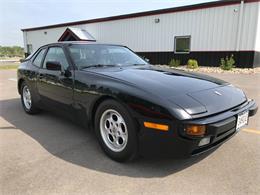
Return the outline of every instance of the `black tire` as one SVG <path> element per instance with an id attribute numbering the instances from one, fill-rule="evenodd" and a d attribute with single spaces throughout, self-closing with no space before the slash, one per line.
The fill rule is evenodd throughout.
<path id="1" fill-rule="evenodd" d="M 27 82 L 23 82 L 21 85 L 20 89 L 21 97 L 21 101 L 24 111 L 29 114 L 35 114 L 39 113 L 40 109 L 36 107 L 33 96 L 31 92 L 30 87 L 25 83 Z M 29 90 L 31 94 L 31 105 L 30 107 L 26 106 L 24 100 L 24 96 L 23 91 L 26 86 Z"/>
<path id="2" fill-rule="evenodd" d="M 106 100 L 100 104 L 96 112 L 95 117 L 95 132 L 99 142 L 104 152 L 112 159 L 119 162 L 131 161 L 137 158 L 138 156 L 138 144 L 137 129 L 137 125 L 135 121 L 131 116 L 128 111 L 125 107 L 114 100 Z M 101 132 L 100 124 L 102 115 L 108 110 L 110 110 L 112 109 L 118 112 L 123 118 L 124 122 L 125 122 L 128 135 L 127 142 L 123 150 L 118 152 L 116 152 L 110 149 L 107 145 L 102 137 Z"/>

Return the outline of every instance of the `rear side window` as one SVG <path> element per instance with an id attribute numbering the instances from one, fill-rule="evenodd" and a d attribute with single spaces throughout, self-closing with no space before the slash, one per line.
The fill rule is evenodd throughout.
<path id="1" fill-rule="evenodd" d="M 33 65 L 38 66 L 36 67 L 41 67 L 41 65 L 45 51 L 46 51 L 46 49 L 42 49 L 37 55 L 34 59 L 33 61 Z"/>

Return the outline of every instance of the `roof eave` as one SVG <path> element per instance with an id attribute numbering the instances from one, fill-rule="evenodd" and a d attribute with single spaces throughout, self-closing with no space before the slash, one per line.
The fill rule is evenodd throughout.
<path id="1" fill-rule="evenodd" d="M 154 15 L 170 13 L 178 12 L 183 11 L 187 11 L 207 8 L 224 6 L 229 5 L 238 4 L 242 1 L 240 0 L 219 0 L 221 1 L 217 1 L 204 3 L 192 5 L 178 7 L 163 9 L 148 11 L 135 13 L 122 15 L 107 17 L 80 21 L 64 23 L 57 24 L 44 26 L 31 28 L 26 28 L 20 30 L 22 31 L 28 31 L 41 30 L 53 28 L 69 26 L 93 23 L 110 21 L 124 19 L 140 17 Z M 243 0 L 246 2 L 244 3 L 256 2 L 260 2 L 260 0 Z"/>

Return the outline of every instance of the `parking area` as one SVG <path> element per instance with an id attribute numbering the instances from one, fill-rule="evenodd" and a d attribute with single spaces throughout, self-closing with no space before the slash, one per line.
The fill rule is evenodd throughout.
<path id="1" fill-rule="evenodd" d="M 16 87 L 16 70 L 0 70 L 0 194 L 47 194 L 51 193 L 72 194 L 175 194 L 259 194 L 260 190 L 260 112 L 252 119 L 246 129 L 240 131 L 237 135 L 217 149 L 209 154 L 187 159 L 175 159 L 171 158 L 163 159 L 156 158 L 152 159 L 143 158 L 131 163 L 122 164 L 112 161 L 103 154 L 92 132 L 51 113 L 43 112 L 38 115 L 26 115 L 22 109 Z M 209 74 L 228 81 L 244 90 L 250 98 L 255 99 L 260 105 L 260 74 L 225 74 Z"/>

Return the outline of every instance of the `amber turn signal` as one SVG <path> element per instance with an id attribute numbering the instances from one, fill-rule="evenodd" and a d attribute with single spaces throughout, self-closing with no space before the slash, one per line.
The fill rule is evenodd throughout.
<path id="1" fill-rule="evenodd" d="M 169 126 L 167 125 L 154 123 L 148 122 L 144 122 L 144 126 L 147 128 L 151 128 L 156 129 L 163 131 L 168 131 L 169 130 Z"/>
<path id="2" fill-rule="evenodd" d="M 205 135 L 206 130 L 206 126 L 204 125 L 187 125 L 185 129 L 187 135 L 196 136 L 200 136 Z"/>

